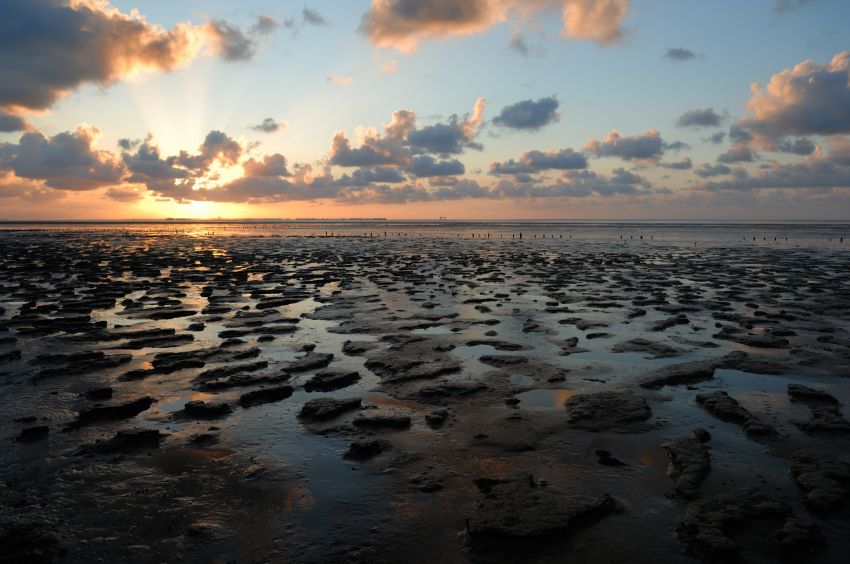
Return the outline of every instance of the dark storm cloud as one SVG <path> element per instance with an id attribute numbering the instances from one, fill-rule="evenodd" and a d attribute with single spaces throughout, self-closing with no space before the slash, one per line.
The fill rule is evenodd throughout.
<path id="1" fill-rule="evenodd" d="M 524 100 L 503 108 L 498 116 L 492 120 L 495 125 L 513 129 L 535 131 L 545 126 L 559 121 L 560 117 L 558 113 L 559 103 L 555 97 L 547 97 L 536 100 Z"/>
<path id="2" fill-rule="evenodd" d="M 725 118 L 715 112 L 713 108 L 706 108 L 704 109 L 694 109 L 686 112 L 678 118 L 676 122 L 679 127 L 715 127 L 720 125 Z"/>

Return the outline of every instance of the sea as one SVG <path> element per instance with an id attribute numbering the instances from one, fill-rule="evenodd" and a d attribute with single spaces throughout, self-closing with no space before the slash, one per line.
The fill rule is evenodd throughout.
<path id="1" fill-rule="evenodd" d="M 697 246 L 761 245 L 765 246 L 839 250 L 850 249 L 850 222 L 822 221 L 774 222 L 687 221 L 466 221 L 453 220 L 426 221 L 370 220 L 230 220 L 104 221 L 0 222 L 0 233 L 50 232 L 56 233 L 103 232 L 115 231 L 130 234 L 212 236 L 325 237 L 404 238 L 413 240 L 422 238 L 544 240 L 563 242 L 615 243 L 620 242 L 648 245 Z"/>

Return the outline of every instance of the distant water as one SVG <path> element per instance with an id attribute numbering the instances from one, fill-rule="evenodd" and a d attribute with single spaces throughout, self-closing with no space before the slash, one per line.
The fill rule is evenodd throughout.
<path id="1" fill-rule="evenodd" d="M 798 222 L 790 223 L 768 222 L 622 222 L 479 221 L 350 221 L 233 221 L 193 222 L 170 221 L 164 222 L 0 222 L 0 232 L 89 232 L 112 231 L 154 235 L 181 234 L 197 236 L 253 235 L 258 236 L 332 236 L 390 238 L 508 239 L 573 241 L 607 243 L 624 242 L 652 245 L 688 246 L 697 245 L 758 245 L 841 250 L 850 249 L 850 222 Z"/>

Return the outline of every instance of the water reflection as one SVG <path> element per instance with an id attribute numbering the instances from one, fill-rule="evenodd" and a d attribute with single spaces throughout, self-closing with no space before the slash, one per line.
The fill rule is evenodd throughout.
<path id="1" fill-rule="evenodd" d="M 515 395 L 520 401 L 519 407 L 523 409 L 532 410 L 544 410 L 561 409 L 566 401 L 576 394 L 576 390 L 560 389 L 534 389 Z"/>

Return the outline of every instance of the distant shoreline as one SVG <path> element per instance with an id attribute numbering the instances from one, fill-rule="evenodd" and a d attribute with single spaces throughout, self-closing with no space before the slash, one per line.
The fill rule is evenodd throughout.
<path id="1" fill-rule="evenodd" d="M 748 219 L 750 220 L 688 219 L 654 220 L 640 219 L 607 220 L 603 219 L 566 219 L 562 220 L 550 219 L 498 219 L 484 220 L 462 219 L 398 219 L 376 218 L 318 219 L 311 218 L 299 219 L 187 219 L 174 219 L 57 220 L 0 220 L 0 225 L 160 225 L 198 225 L 217 224 L 221 225 L 246 224 L 318 224 L 373 224 L 377 223 L 389 225 L 439 225 L 443 224 L 456 225 L 627 225 L 757 225 L 850 225 L 850 219 L 794 220 Z"/>

